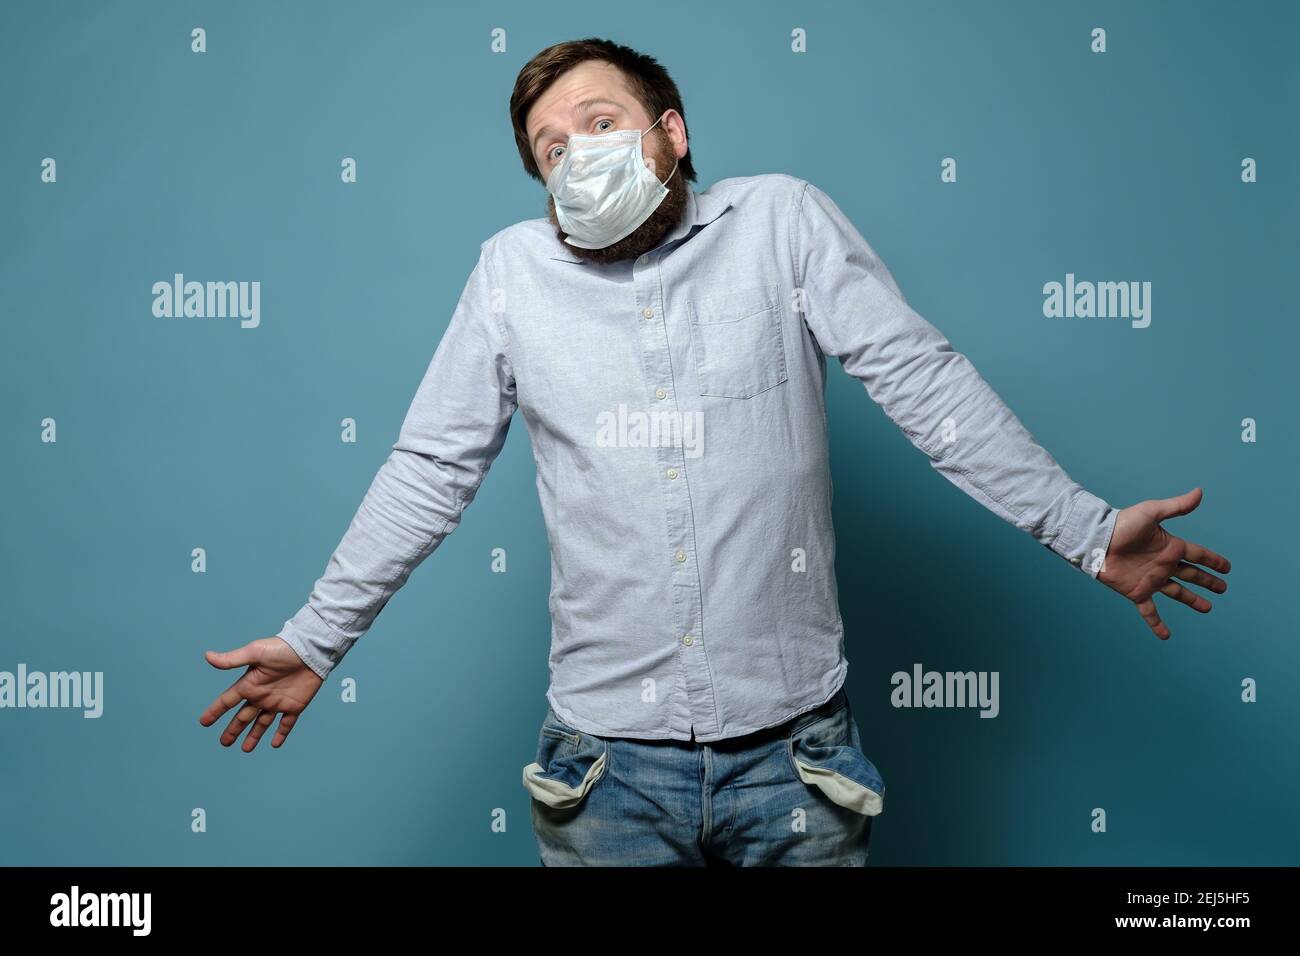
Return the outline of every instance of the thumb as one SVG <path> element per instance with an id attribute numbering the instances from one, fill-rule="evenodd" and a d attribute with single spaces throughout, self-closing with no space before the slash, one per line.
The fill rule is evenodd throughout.
<path id="1" fill-rule="evenodd" d="M 1198 506 L 1202 499 L 1202 490 L 1199 486 L 1186 493 L 1169 498 L 1153 500 L 1154 516 L 1157 521 L 1172 517 L 1188 514 Z"/>
<path id="2" fill-rule="evenodd" d="M 205 652 L 205 659 L 216 668 L 227 669 L 254 664 L 258 656 L 253 644 L 251 643 L 235 650 L 221 652 L 209 650 Z"/>

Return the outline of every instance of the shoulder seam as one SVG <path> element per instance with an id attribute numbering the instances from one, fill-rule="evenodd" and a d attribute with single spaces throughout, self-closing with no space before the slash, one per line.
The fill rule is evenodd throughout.
<path id="1" fill-rule="evenodd" d="M 510 351 L 510 337 L 501 313 L 497 310 L 495 297 L 498 287 L 494 278 L 491 266 L 491 258 L 492 250 L 495 246 L 496 234 L 481 244 L 481 250 L 482 260 L 489 287 L 489 300 L 486 306 L 492 315 L 502 339 L 502 349 L 511 373 L 514 378 L 514 363 Z"/>
<path id="2" fill-rule="evenodd" d="M 796 179 L 796 183 L 803 183 L 797 191 L 797 196 L 792 196 L 792 207 L 790 229 L 789 228 L 792 263 L 792 274 L 794 278 L 796 288 L 802 288 L 804 278 L 801 274 L 799 264 L 800 248 L 799 243 L 803 201 L 810 183 L 806 181 Z"/>

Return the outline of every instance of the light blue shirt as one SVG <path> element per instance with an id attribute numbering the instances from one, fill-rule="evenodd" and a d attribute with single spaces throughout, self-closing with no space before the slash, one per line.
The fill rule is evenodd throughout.
<path id="1" fill-rule="evenodd" d="M 562 721 L 601 736 L 717 741 L 778 724 L 826 702 L 845 680 L 844 630 L 838 606 L 824 394 L 828 357 L 839 360 L 939 472 L 970 496 L 1093 578 L 1108 547 L 1117 511 L 1073 481 L 939 331 L 909 307 L 885 265 L 828 195 L 803 180 L 777 174 L 725 179 L 703 192 L 690 191 L 682 220 L 654 250 L 634 260 L 598 265 L 570 252 L 544 217 L 518 223 L 488 238 L 407 414 L 399 436 L 307 602 L 279 633 L 318 675 L 325 678 L 417 566 L 456 528 L 504 441 L 516 408 L 529 428 L 552 564 L 549 702 Z"/>

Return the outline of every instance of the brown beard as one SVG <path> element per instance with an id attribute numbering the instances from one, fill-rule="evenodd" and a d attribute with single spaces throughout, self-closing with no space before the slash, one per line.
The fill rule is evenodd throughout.
<path id="1" fill-rule="evenodd" d="M 670 190 L 645 222 L 630 234 L 609 246 L 599 249 L 587 249 L 564 243 L 565 248 L 584 260 L 605 263 L 635 258 L 653 249 L 672 228 L 679 223 L 687 204 L 687 187 L 678 168 L 664 185 Z M 665 169 L 672 170 L 677 159 L 673 152 L 671 142 L 666 135 L 656 136 L 654 154 L 654 170 Z M 557 238 L 562 242 L 568 235 L 559 226 L 555 211 L 554 198 L 548 195 L 548 218 L 556 231 Z"/>

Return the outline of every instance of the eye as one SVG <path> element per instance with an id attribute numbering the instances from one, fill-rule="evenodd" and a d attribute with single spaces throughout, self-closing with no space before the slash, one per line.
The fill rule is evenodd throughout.
<path id="1" fill-rule="evenodd" d="M 595 125 L 598 132 L 607 132 L 613 125 L 613 120 L 609 119 L 603 119 L 598 121 Z M 601 128 L 602 124 L 609 124 L 609 127 Z"/>
<path id="2" fill-rule="evenodd" d="M 562 157 L 565 146 L 556 144 L 547 154 L 547 159 L 549 163 L 555 163 Z"/>

